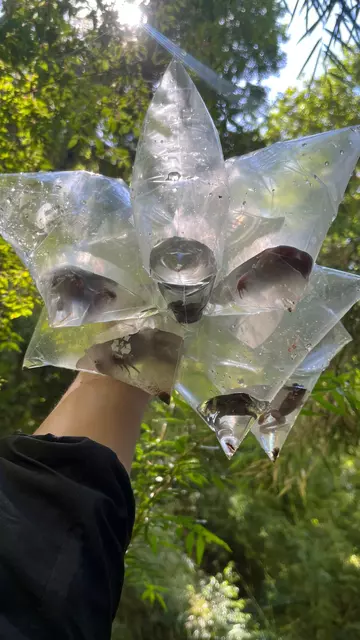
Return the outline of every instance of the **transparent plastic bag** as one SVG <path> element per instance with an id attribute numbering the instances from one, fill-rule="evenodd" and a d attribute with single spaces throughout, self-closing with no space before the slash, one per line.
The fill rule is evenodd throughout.
<path id="1" fill-rule="evenodd" d="M 132 216 L 129 189 L 123 181 L 112 179 L 82 171 L 69 172 L 7 175 L 0 176 L 0 232 L 13 246 L 30 271 L 47 306 L 50 322 L 54 326 L 76 326 L 84 323 L 118 319 L 130 317 L 155 305 L 156 290 L 142 266 Z"/>
<path id="2" fill-rule="evenodd" d="M 281 245 L 264 251 L 242 264 L 229 274 L 215 289 L 211 298 L 212 312 L 216 314 L 227 308 L 227 313 L 255 313 L 261 310 L 267 311 L 271 309 L 293 311 L 296 305 L 303 295 L 313 267 L 313 260 L 307 252 L 301 251 L 289 246 Z"/>
<path id="3" fill-rule="evenodd" d="M 168 316 L 161 314 L 114 323 L 101 323 L 85 325 L 79 327 L 53 328 L 49 325 L 46 311 L 43 310 L 25 356 L 24 367 L 31 368 L 49 365 L 70 369 L 86 371 L 107 375 L 131 385 L 141 388 L 151 395 L 157 395 L 168 405 L 177 369 L 178 362 L 182 352 L 183 342 L 181 326 Z"/>
<path id="4" fill-rule="evenodd" d="M 185 355 L 181 361 L 176 386 L 177 390 L 185 400 L 198 414 L 214 432 L 226 456 L 231 458 L 248 432 L 253 422 L 270 406 L 269 402 L 258 400 L 255 395 L 251 395 L 251 390 L 224 390 L 224 387 L 218 386 L 209 376 L 204 360 L 205 340 L 197 339 L 197 349 L 194 349 L 194 343 L 185 341 Z"/>
<path id="5" fill-rule="evenodd" d="M 337 323 L 309 354 L 289 378 L 273 400 L 268 408 L 251 427 L 252 432 L 271 460 L 275 461 L 279 455 L 282 448 L 301 410 L 312 391 L 321 374 L 327 367 L 332 359 L 352 338 L 341 323 Z"/>
<path id="6" fill-rule="evenodd" d="M 294 140 L 280 142 L 250 154 L 226 160 L 230 194 L 230 220 L 224 259 L 223 278 L 214 290 L 211 301 L 216 309 L 228 306 L 233 313 L 251 313 L 262 310 L 281 309 L 293 310 L 303 294 L 309 278 L 313 263 L 318 254 L 329 227 L 336 215 L 347 185 L 360 154 L 360 127 L 351 127 Z"/>
<path id="7" fill-rule="evenodd" d="M 104 258 L 96 256 L 88 251 L 81 251 L 67 244 L 58 246 L 56 254 L 49 253 L 48 246 L 52 239 L 49 235 L 34 257 L 33 262 L 37 274 L 36 283 L 47 309 L 51 325 L 55 327 L 76 326 L 83 324 L 120 320 L 134 317 L 146 312 L 155 313 L 155 306 L 158 296 L 140 263 L 134 269 L 118 267 Z M 140 255 L 134 252 L 132 263 Z"/>
<path id="8" fill-rule="evenodd" d="M 267 340 L 287 339 L 289 328 L 293 326 L 296 321 L 299 325 L 299 331 L 304 334 L 306 344 L 312 344 L 312 326 L 316 328 L 315 337 L 321 329 L 326 334 L 328 324 L 327 313 L 334 314 L 339 320 L 360 297 L 360 279 L 357 275 L 315 265 L 312 271 L 307 288 L 294 313 L 278 310 L 248 314 L 235 314 L 234 309 L 230 307 L 218 307 L 214 314 L 219 320 L 223 317 L 223 326 L 230 326 L 233 333 L 239 340 L 252 349 L 260 348 Z M 207 314 L 212 312 L 209 307 Z"/>
<path id="9" fill-rule="evenodd" d="M 232 315 L 232 330 L 238 339 L 246 345 L 254 349 L 261 346 L 274 332 L 280 323 L 283 317 L 286 312 L 282 310 L 273 310 L 275 311 L 262 312 L 251 314 Z"/>
<path id="10" fill-rule="evenodd" d="M 236 316 L 204 317 L 198 332 L 188 336 L 186 340 L 185 359 L 180 369 L 178 390 L 216 433 L 224 450 L 231 457 L 254 422 L 266 409 L 289 378 L 309 353 L 336 324 L 360 297 L 360 276 L 316 266 L 312 273 L 308 289 L 294 313 L 283 313 L 276 329 L 258 346 L 252 348 L 243 342 L 244 336 L 240 318 Z M 220 419 L 212 409 L 216 404 L 222 404 Z M 228 396 L 230 408 L 224 407 L 224 396 Z M 237 395 L 241 408 L 235 409 Z M 264 312 L 263 319 L 264 324 L 268 315 Z M 253 316 L 244 316 L 250 320 Z M 240 325 L 240 336 L 237 330 Z"/>
<path id="11" fill-rule="evenodd" d="M 147 112 L 141 138 L 138 145 L 132 180 L 132 193 L 135 219 L 144 266 L 158 284 L 161 293 L 179 321 L 190 323 L 199 319 L 208 299 L 221 265 L 228 218 L 229 198 L 225 165 L 218 133 L 201 97 L 186 71 L 178 61 L 172 61 L 164 75 Z"/>
<path id="12" fill-rule="evenodd" d="M 316 265 L 314 269 L 305 295 L 299 303 L 294 313 L 284 313 L 276 329 L 259 346 L 252 348 L 243 342 L 244 336 L 242 325 L 238 334 L 238 329 L 240 318 L 233 316 L 206 318 L 208 339 L 211 349 L 204 349 L 204 356 L 209 375 L 218 387 L 234 389 L 241 383 L 245 388 L 255 386 L 262 389 L 258 398 L 271 401 L 283 385 L 283 383 L 308 354 L 360 298 L 360 276 L 323 267 Z M 264 325 L 268 314 L 260 314 L 265 316 Z"/>

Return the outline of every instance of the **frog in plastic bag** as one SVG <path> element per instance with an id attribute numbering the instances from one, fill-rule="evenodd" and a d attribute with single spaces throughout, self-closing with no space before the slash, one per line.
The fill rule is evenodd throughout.
<path id="1" fill-rule="evenodd" d="M 359 277 L 316 266 L 315 262 L 360 153 L 360 127 L 352 127 L 278 143 L 246 155 L 224 161 L 219 137 L 210 115 L 196 87 L 180 63 L 171 62 L 150 104 L 136 153 L 131 191 L 124 182 L 81 171 L 0 176 L 0 232 L 13 246 L 31 272 L 46 305 L 48 320 L 40 321 L 25 362 L 35 367 L 46 363 L 113 376 L 168 399 L 180 359 L 177 389 L 215 432 L 227 455 L 232 455 L 250 428 L 281 430 L 308 395 L 292 375 L 359 297 Z M 186 353 L 181 359 L 183 338 Z"/>
<path id="2" fill-rule="evenodd" d="M 131 193 L 125 182 L 80 171 L 0 176 L 0 233 L 9 240 L 32 274 L 46 305 L 52 326 L 76 326 L 88 323 L 126 319 L 148 310 L 162 311 L 166 306 L 178 321 L 185 324 L 198 322 L 202 315 L 252 314 L 261 311 L 285 310 L 293 311 L 304 292 L 319 250 L 344 194 L 345 189 L 360 153 L 360 129 L 353 127 L 275 144 L 250 154 L 224 161 L 219 137 L 211 117 L 196 87 L 180 63 L 174 60 L 167 69 L 148 109 L 134 164 Z"/>

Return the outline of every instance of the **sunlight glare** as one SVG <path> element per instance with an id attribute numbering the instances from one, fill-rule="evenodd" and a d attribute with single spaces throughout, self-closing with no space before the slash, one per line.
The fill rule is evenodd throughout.
<path id="1" fill-rule="evenodd" d="M 131 28 L 135 28 L 146 22 L 146 17 L 140 7 L 138 2 L 129 2 L 125 0 L 118 0 L 115 3 L 115 9 L 117 10 L 119 23 L 123 26 L 126 26 Z"/>

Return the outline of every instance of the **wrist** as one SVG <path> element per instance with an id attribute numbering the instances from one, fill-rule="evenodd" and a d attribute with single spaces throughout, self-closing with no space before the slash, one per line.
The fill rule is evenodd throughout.
<path id="1" fill-rule="evenodd" d="M 74 382 L 69 391 L 72 391 L 81 386 L 91 387 L 96 388 L 98 393 L 101 390 L 108 393 L 114 393 L 118 399 L 122 398 L 128 402 L 136 402 L 137 405 L 143 406 L 147 405 L 151 398 L 149 394 L 141 388 L 130 385 L 124 382 L 105 375 L 87 372 L 80 372 Z"/>

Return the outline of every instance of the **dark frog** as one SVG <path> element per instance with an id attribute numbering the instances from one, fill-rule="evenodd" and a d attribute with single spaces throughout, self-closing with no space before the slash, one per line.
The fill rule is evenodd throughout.
<path id="1" fill-rule="evenodd" d="M 313 265 L 313 259 L 308 253 L 291 246 L 281 246 L 267 249 L 260 253 L 241 265 L 236 271 L 237 277 L 237 291 L 241 299 L 246 299 L 248 295 L 258 298 L 266 295 L 270 306 L 275 303 L 277 297 L 286 291 L 289 298 L 283 297 L 283 306 L 291 312 L 302 294 L 305 286 L 308 281 Z"/>
<path id="2" fill-rule="evenodd" d="M 146 329 L 101 343 L 95 344 L 85 351 L 85 355 L 77 362 L 76 367 L 81 370 L 93 371 L 132 383 L 134 380 L 143 380 L 144 384 L 140 385 L 146 390 L 146 382 L 143 378 L 143 367 L 146 362 L 151 362 L 150 374 L 148 366 L 146 376 L 148 385 L 153 389 L 153 394 L 159 396 L 165 403 L 170 404 L 171 382 L 175 372 L 183 340 L 175 334 L 157 329 L 146 328 Z M 160 368 L 162 372 L 161 380 L 158 379 Z"/>
<path id="3" fill-rule="evenodd" d="M 304 386 L 296 383 L 290 386 L 284 386 L 271 404 L 276 406 L 280 399 L 280 405 L 276 408 L 270 407 L 270 409 L 261 415 L 258 420 L 259 425 L 264 425 L 261 430 L 263 432 L 269 429 L 285 424 L 287 415 L 289 415 L 303 404 L 305 395 L 307 390 Z M 275 419 L 265 425 L 264 423 L 270 415 Z"/>
<path id="4" fill-rule="evenodd" d="M 107 310 L 117 299 L 118 284 L 114 281 L 101 275 L 72 266 L 61 267 L 52 272 L 48 278 L 49 282 L 47 296 L 47 305 L 50 309 L 53 308 L 56 315 L 61 314 L 63 322 L 71 318 L 75 314 L 84 319 L 95 313 L 101 313 Z"/>
<path id="5" fill-rule="evenodd" d="M 222 418 L 226 416 L 248 416 L 256 419 L 268 404 L 264 401 L 260 401 L 245 392 L 234 393 L 216 396 L 201 404 L 198 409 L 211 426 L 217 427 Z"/>

